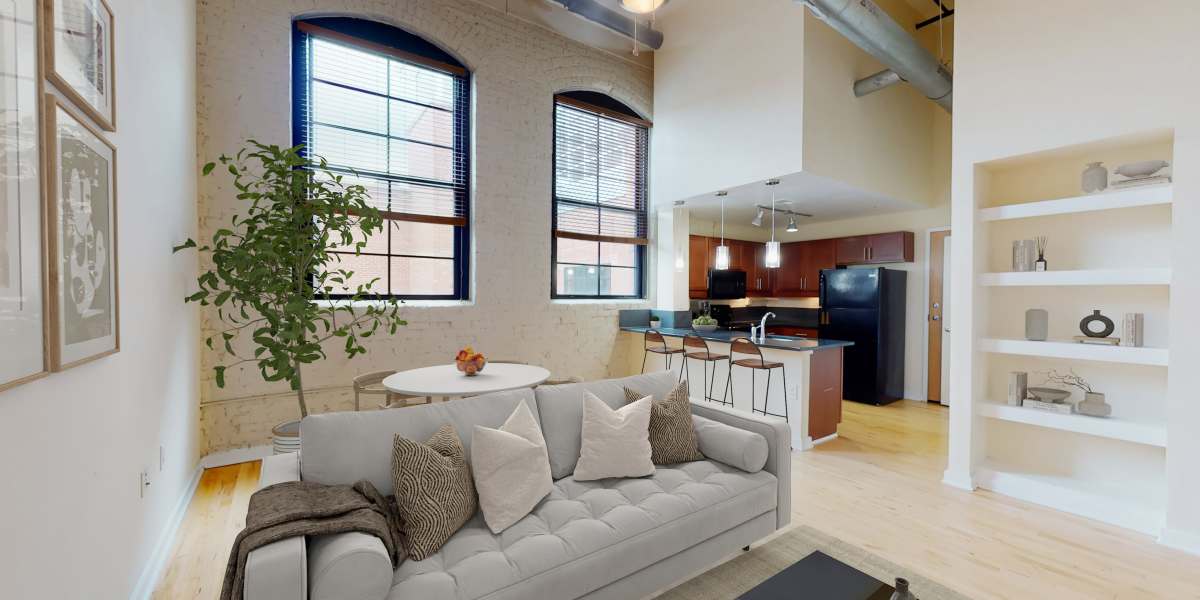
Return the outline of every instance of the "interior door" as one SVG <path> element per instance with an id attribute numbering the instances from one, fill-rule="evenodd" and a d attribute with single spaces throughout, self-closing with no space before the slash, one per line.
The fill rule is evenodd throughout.
<path id="1" fill-rule="evenodd" d="M 943 240 L 942 286 L 941 328 L 943 333 L 942 342 L 940 389 L 940 403 L 946 406 L 950 405 L 949 375 L 951 366 L 951 353 L 948 347 L 948 342 L 950 338 L 950 322 L 951 306 L 949 293 L 951 277 L 950 260 L 951 237 L 948 231 Z"/>
<path id="2" fill-rule="evenodd" d="M 943 393 L 943 378 L 948 372 L 946 361 L 949 355 L 948 336 L 943 327 L 947 324 L 945 300 L 948 296 L 949 250 L 950 230 L 929 232 L 928 244 L 929 254 L 928 260 L 929 272 L 928 282 L 927 329 L 928 350 L 927 363 L 927 399 L 931 402 L 940 402 L 947 398 Z"/>

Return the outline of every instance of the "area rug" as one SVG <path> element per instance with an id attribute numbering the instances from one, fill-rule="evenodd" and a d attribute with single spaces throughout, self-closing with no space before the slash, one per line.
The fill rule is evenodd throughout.
<path id="1" fill-rule="evenodd" d="M 818 550 L 881 581 L 891 584 L 898 577 L 909 579 L 911 592 L 921 600 L 969 600 L 967 596 L 953 591 L 919 574 L 890 562 L 859 548 L 805 526 L 798 526 L 759 546 L 742 553 L 728 561 L 658 596 L 657 600 L 733 600 L 787 567 Z"/>

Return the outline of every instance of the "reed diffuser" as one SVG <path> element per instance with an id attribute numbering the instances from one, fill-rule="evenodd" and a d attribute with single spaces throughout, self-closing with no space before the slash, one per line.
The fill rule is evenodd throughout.
<path id="1" fill-rule="evenodd" d="M 1047 271 L 1047 262 L 1044 255 L 1046 250 L 1047 240 L 1047 236 L 1036 236 L 1035 239 L 1037 253 L 1038 257 L 1036 261 L 1034 271 L 1041 272 Z"/>

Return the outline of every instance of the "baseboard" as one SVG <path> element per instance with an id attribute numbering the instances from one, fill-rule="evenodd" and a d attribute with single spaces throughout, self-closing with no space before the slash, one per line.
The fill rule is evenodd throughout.
<path id="1" fill-rule="evenodd" d="M 199 483 L 204 467 L 200 463 L 195 469 L 189 482 L 168 519 L 150 556 L 138 579 L 130 596 L 131 600 L 149 600 L 166 567 L 179 529 L 186 514 L 187 509 Z"/>
<path id="2" fill-rule="evenodd" d="M 1161 532 L 1158 538 L 1158 542 L 1163 545 L 1179 550 L 1200 556 L 1200 535 L 1178 529 L 1164 528 Z"/>
<path id="3" fill-rule="evenodd" d="M 201 468 L 208 469 L 263 459 L 273 455 L 273 449 L 271 445 L 262 445 L 250 447 L 237 448 L 215 452 L 202 457 L 200 464 Z"/>
<path id="4" fill-rule="evenodd" d="M 968 491 L 974 491 L 977 487 L 969 473 L 965 474 L 952 472 L 950 469 L 944 471 L 942 482 L 947 485 L 960 489 Z"/>

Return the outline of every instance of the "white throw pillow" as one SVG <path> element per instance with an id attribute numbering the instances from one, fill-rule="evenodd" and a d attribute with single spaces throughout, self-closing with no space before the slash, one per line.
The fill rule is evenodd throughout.
<path id="1" fill-rule="evenodd" d="M 546 443 L 538 422 L 523 400 L 499 429 L 475 426 L 473 434 L 471 452 L 471 467 L 479 500 L 479 506 L 490 531 L 497 534 L 524 518 L 553 488 Z"/>
<path id="2" fill-rule="evenodd" d="M 649 437 L 649 424 L 653 399 L 649 396 L 615 410 L 591 393 L 585 391 L 583 406 L 581 454 L 574 472 L 574 478 L 578 481 L 587 481 L 613 477 L 641 477 L 655 473 Z"/>

